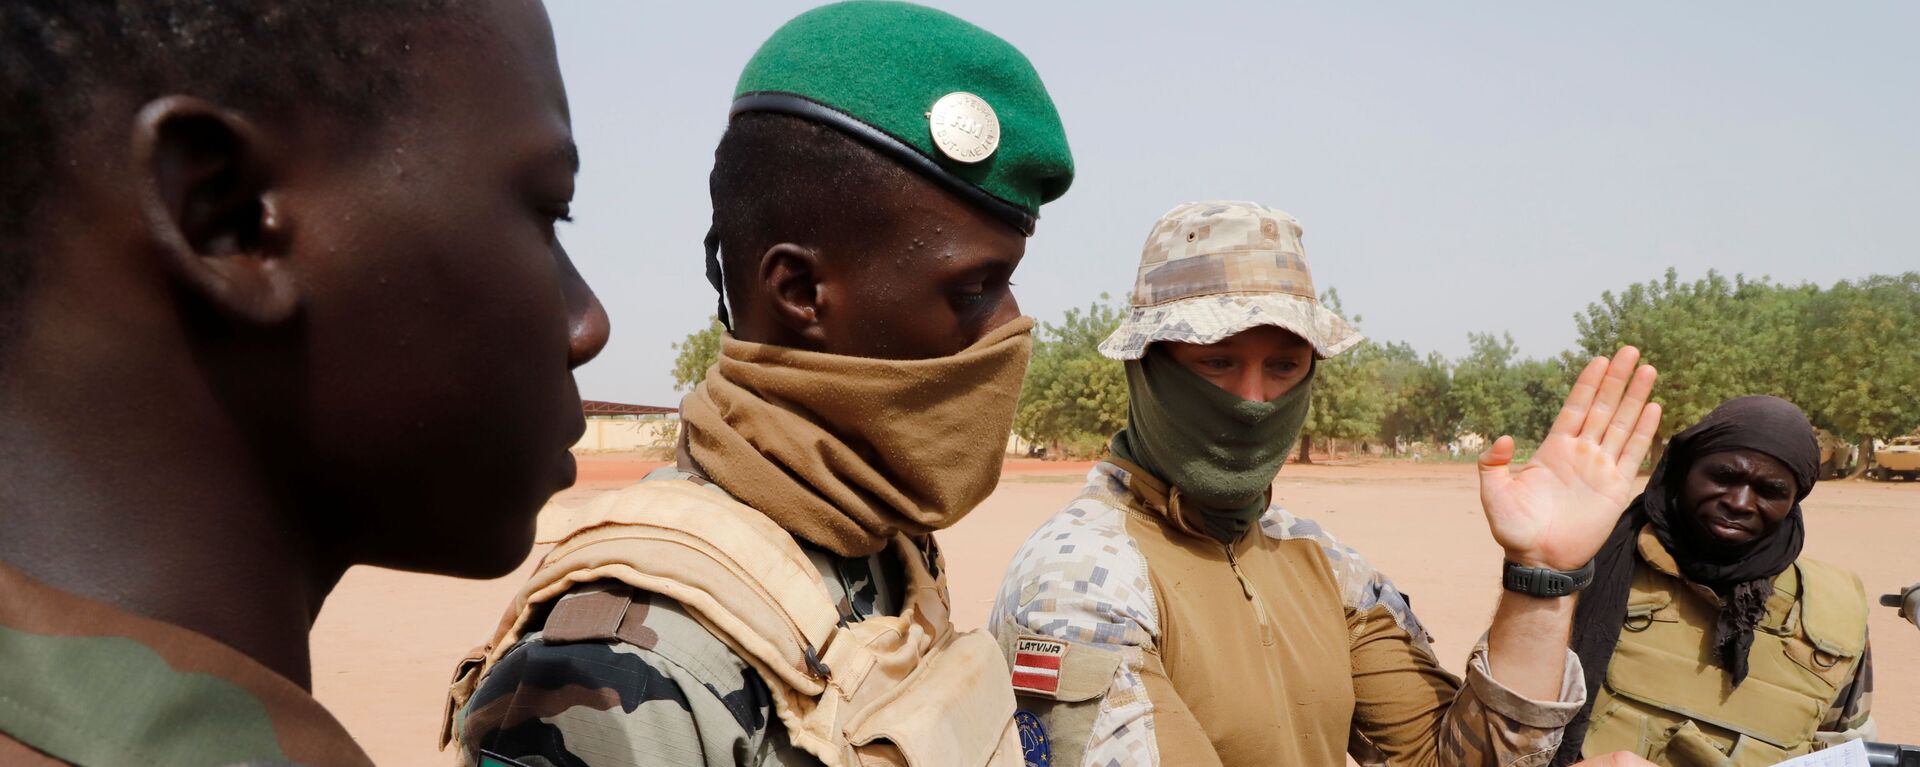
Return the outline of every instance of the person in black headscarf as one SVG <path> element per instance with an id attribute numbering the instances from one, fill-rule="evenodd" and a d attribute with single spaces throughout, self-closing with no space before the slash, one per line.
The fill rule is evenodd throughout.
<path id="1" fill-rule="evenodd" d="M 1800 556 L 1806 533 L 1801 504 L 1818 478 L 1819 450 L 1810 422 L 1796 406 L 1776 397 L 1750 396 L 1731 399 L 1673 438 L 1642 494 L 1631 503 L 1594 561 L 1595 579 L 1577 606 L 1571 643 L 1584 668 L 1589 704 L 1569 726 L 1553 765 L 1570 764 L 1586 754 L 1628 749 L 1663 765 L 1767 765 L 1838 742 L 1872 736 L 1866 594 L 1856 575 Z"/>

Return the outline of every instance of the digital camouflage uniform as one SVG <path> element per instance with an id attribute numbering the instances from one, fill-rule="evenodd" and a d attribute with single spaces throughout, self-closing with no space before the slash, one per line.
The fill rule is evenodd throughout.
<path id="1" fill-rule="evenodd" d="M 181 628 L 133 615 L 86 598 L 52 589 L 0 564 L 0 766 L 25 767 L 72 764 L 87 767 L 198 767 L 300 763 L 317 767 L 358 767 L 372 763 L 343 727 L 304 690 L 250 658 L 217 641 Z"/>
<path id="2" fill-rule="evenodd" d="M 1114 461 L 1096 464 L 1080 497 L 1038 529 L 1013 557 L 989 623 L 1007 647 L 1022 710 L 1034 713 L 1052 744 L 1055 765 L 1113 767 L 1338 763 L 1344 750 L 1401 764 L 1544 765 L 1558 746 L 1562 726 L 1577 712 L 1585 697 L 1578 659 L 1569 653 L 1559 701 L 1530 701 L 1492 680 L 1483 643 L 1473 651 L 1465 684 L 1441 668 L 1404 596 L 1361 556 L 1312 522 L 1273 504 L 1228 560 L 1220 544 L 1178 530 L 1165 522 L 1164 501 L 1129 488 L 1135 477 Z M 1055 639 L 1067 644 L 1056 690 L 1022 688 L 1021 637 Z"/>
<path id="3" fill-rule="evenodd" d="M 603 581 L 577 588 L 555 603 L 550 615 L 536 618 L 534 628 L 499 661 L 474 694 L 457 728 L 462 752 L 468 763 L 476 763 L 482 751 L 529 765 L 625 767 L 648 765 L 811 765 L 818 761 L 787 744 L 764 680 L 674 600 Z M 805 546 L 846 621 L 856 622 L 870 616 L 899 614 L 899 568 L 887 552 L 860 559 L 843 558 Z M 590 601 L 617 603 L 625 613 L 619 632 L 629 637 L 552 641 L 544 634 L 545 623 Z M 644 481 L 695 479 L 694 475 L 669 466 L 653 472 Z M 931 564 L 938 568 L 937 553 L 929 551 Z M 725 494 L 718 486 L 703 484 L 713 492 Z"/>
<path id="4" fill-rule="evenodd" d="M 1558 700 L 1531 701 L 1493 681 L 1483 644 L 1472 653 L 1465 682 L 1442 670 L 1404 596 L 1360 556 L 1315 524 L 1270 503 L 1256 525 L 1234 539 L 1199 530 L 1179 504 L 1180 490 L 1119 454 L 1094 466 L 1081 496 L 1035 531 L 1009 564 L 989 625 L 1001 640 L 1021 707 L 1016 717 L 1050 742 L 1055 764 L 1142 767 L 1202 765 L 1341 764 L 1346 758 L 1411 765 L 1539 765 L 1550 759 L 1586 696 L 1578 657 L 1568 651 Z M 1154 342 L 1212 344 L 1259 325 L 1284 328 L 1310 343 L 1317 359 L 1335 356 L 1363 340 L 1350 324 L 1318 302 L 1297 219 L 1251 201 L 1201 201 L 1176 206 L 1156 222 L 1143 248 L 1129 314 L 1099 348 L 1104 356 L 1137 364 Z"/>

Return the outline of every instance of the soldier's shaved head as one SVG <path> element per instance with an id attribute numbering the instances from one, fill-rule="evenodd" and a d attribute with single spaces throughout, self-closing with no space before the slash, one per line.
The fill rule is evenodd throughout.
<path id="1" fill-rule="evenodd" d="M 886 223 L 885 210 L 872 201 L 903 194 L 915 180 L 910 172 L 834 128 L 792 116 L 769 112 L 750 112 L 735 116 L 718 145 L 710 181 L 715 230 L 719 238 L 728 297 L 736 318 L 754 310 L 751 294 L 760 255 L 776 244 L 788 242 L 835 251 L 834 255 L 855 256 L 876 240 L 875 230 Z"/>
<path id="2" fill-rule="evenodd" d="M 717 149 L 710 184 L 734 334 L 740 339 L 856 356 L 905 359 L 941 357 L 958 351 L 1019 314 L 1008 280 L 1025 252 L 1026 237 L 1006 222 L 831 127 L 783 114 L 748 112 L 735 117 Z"/>

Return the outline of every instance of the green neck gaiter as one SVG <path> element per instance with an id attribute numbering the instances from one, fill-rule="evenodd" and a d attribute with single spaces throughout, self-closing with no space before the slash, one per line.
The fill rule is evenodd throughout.
<path id="1" fill-rule="evenodd" d="M 1111 451 L 1180 491 L 1186 511 L 1197 512 L 1206 534 L 1224 543 L 1234 542 L 1258 520 L 1268 506 L 1268 490 L 1299 436 L 1311 401 L 1312 375 L 1278 398 L 1264 403 L 1244 400 L 1183 367 L 1155 345 L 1141 359 L 1126 362 L 1130 396 L 1128 425 L 1113 438 Z"/>

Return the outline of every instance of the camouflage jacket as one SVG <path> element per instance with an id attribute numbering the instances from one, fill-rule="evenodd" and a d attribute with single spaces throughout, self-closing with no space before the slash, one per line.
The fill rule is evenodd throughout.
<path id="1" fill-rule="evenodd" d="M 217 641 L 179 627 L 139 617 L 86 598 L 52 589 L 0 564 L 0 764 L 22 767 L 48 765 L 198 767 L 218 765 L 299 763 L 318 766 L 356 767 L 373 764 L 343 727 L 304 690 L 250 658 Z"/>
<path id="2" fill-rule="evenodd" d="M 529 632 L 504 654 L 479 685 L 456 724 L 463 764 L 531 765 L 565 767 L 818 765 L 818 761 L 788 743 L 767 686 L 758 673 L 673 600 L 613 582 L 592 582 L 575 587 L 529 624 Z M 897 613 L 903 608 L 902 571 L 887 552 L 860 559 L 842 558 L 802 543 L 847 622 Z M 561 624 L 611 609 L 624 610 L 618 636 L 574 640 Z M 670 466 L 650 474 L 645 481 L 694 478 Z M 549 633 L 568 637 L 568 642 L 548 638 Z"/>
<path id="3" fill-rule="evenodd" d="M 1056 765 L 1151 767 L 1166 765 L 1341 764 L 1345 752 L 1366 763 L 1470 765 L 1544 765 L 1558 746 L 1562 728 L 1586 700 L 1578 658 L 1569 651 L 1558 701 L 1532 701 L 1500 685 L 1489 674 L 1484 643 L 1472 653 L 1465 682 L 1441 669 L 1406 599 L 1386 577 L 1316 524 L 1271 506 L 1255 531 L 1230 546 L 1180 533 L 1143 494 L 1130 490 L 1127 470 L 1107 461 L 1096 465 L 1081 496 L 1039 528 L 1013 557 L 989 621 L 1007 652 L 1023 721 L 1049 742 Z"/>

